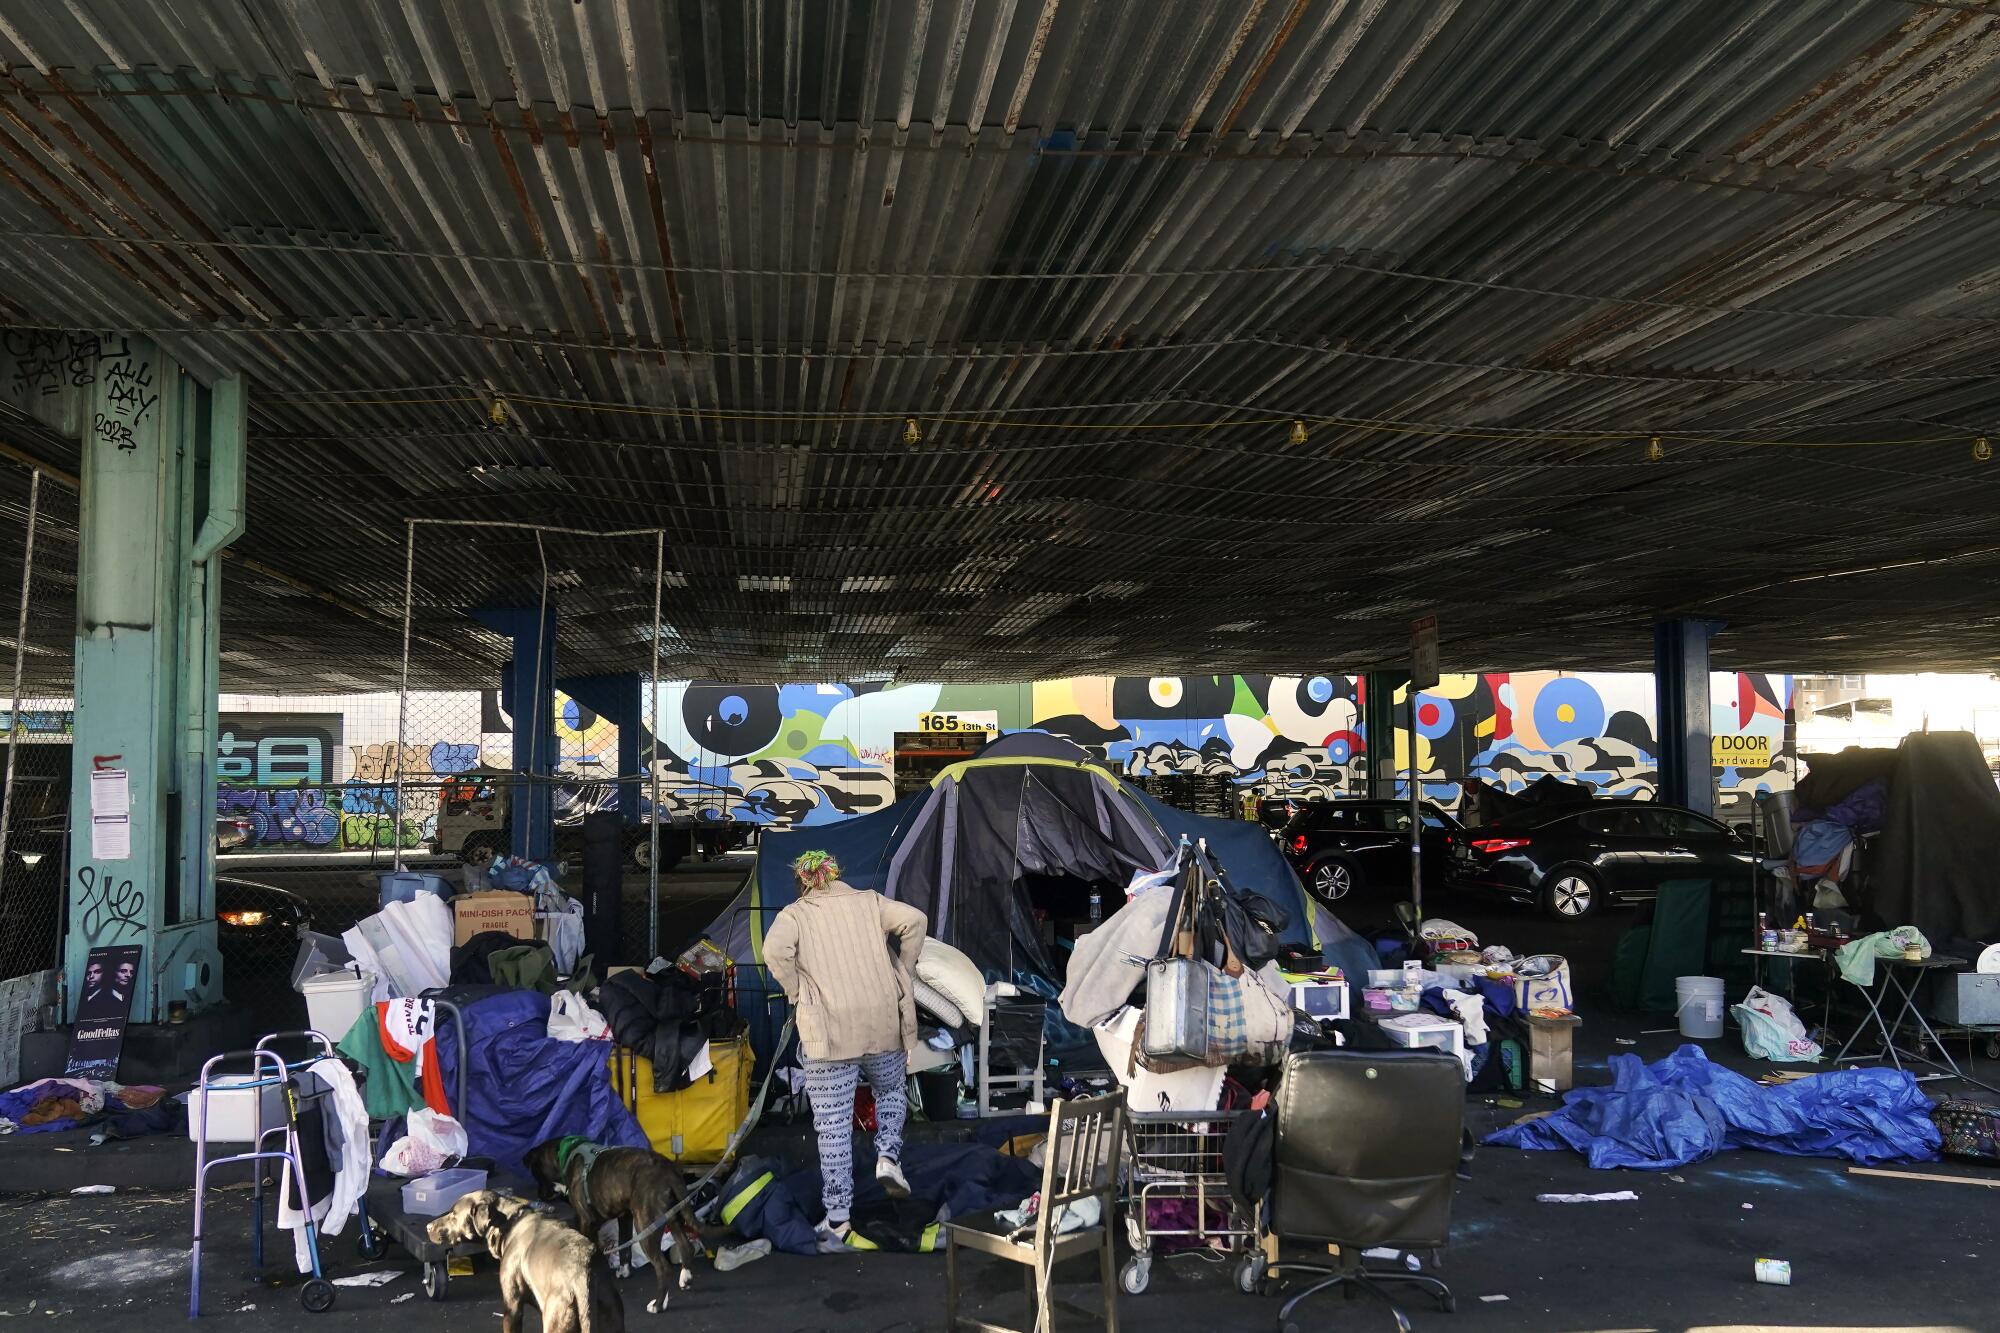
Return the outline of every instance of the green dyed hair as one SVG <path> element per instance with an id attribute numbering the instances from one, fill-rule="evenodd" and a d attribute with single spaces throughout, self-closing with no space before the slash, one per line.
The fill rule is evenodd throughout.
<path id="1" fill-rule="evenodd" d="M 840 866 L 830 853 L 823 850 L 810 850 L 799 856 L 793 863 L 795 875 L 802 890 L 808 892 L 820 890 L 840 877 Z"/>

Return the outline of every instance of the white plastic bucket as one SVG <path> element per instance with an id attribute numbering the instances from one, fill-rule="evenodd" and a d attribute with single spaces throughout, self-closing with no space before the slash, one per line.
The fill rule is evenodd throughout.
<path id="1" fill-rule="evenodd" d="M 1710 1039 L 1722 1036 L 1724 1028 L 1725 1000 L 1724 983 L 1721 978 L 1701 976 L 1684 976 L 1676 979 L 1677 1017 L 1681 1034 L 1689 1038 Z"/>
<path id="2" fill-rule="evenodd" d="M 310 1027 L 338 1043 L 370 1004 L 375 979 L 372 974 L 342 970 L 322 974 L 301 982 L 298 987 L 306 1002 Z"/>

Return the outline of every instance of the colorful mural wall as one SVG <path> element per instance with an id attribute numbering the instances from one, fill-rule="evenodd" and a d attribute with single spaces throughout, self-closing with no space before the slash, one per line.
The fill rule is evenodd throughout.
<path id="1" fill-rule="evenodd" d="M 917 730 L 926 713 L 990 717 L 1004 730 L 1039 729 L 1068 737 L 1133 774 L 1180 773 L 1220 775 L 1259 793 L 1328 797 L 1362 792 L 1370 763 L 1387 757 L 1399 773 L 1408 769 L 1408 731 L 1400 726 L 1392 745 L 1370 747 L 1359 680 L 1347 675 L 1086 677 L 1014 685 L 731 685 L 705 681 L 659 687 L 663 787 L 676 814 L 784 827 L 820 824 L 881 808 L 894 801 L 893 751 L 895 733 Z M 1515 792 L 1546 775 L 1589 784 L 1606 794 L 1651 796 L 1658 780 L 1651 676 L 1640 674 L 1569 674 L 1546 672 L 1450 676 L 1417 697 L 1418 763 L 1429 797 L 1455 805 L 1467 777 Z M 1711 682 L 1718 779 L 1726 798 L 1791 784 L 1782 741 L 1791 680 L 1779 675 L 1722 674 Z"/>

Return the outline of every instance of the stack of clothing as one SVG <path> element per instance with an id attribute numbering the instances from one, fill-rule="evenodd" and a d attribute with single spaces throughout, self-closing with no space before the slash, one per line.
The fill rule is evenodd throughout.
<path id="1" fill-rule="evenodd" d="M 0 1093 L 0 1134 L 60 1132 L 104 1120 L 112 1137 L 126 1138 L 183 1128 L 185 1124 L 185 1107 L 165 1098 L 163 1088 L 65 1077 L 44 1079 Z"/>

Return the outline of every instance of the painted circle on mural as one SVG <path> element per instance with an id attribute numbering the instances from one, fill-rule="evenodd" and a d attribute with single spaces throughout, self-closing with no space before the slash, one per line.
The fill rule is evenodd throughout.
<path id="1" fill-rule="evenodd" d="M 1360 740 L 1359 734 L 1351 731 L 1341 731 L 1329 736 L 1325 742 L 1330 762 L 1336 765 L 1344 765 L 1350 761 Z"/>
<path id="2" fill-rule="evenodd" d="M 710 684 L 691 684 L 682 698 L 682 717 L 690 737 L 704 752 L 727 757 L 743 757 L 763 749 L 774 739 L 782 722 L 777 689 L 770 686 L 726 686 Z"/>
<path id="3" fill-rule="evenodd" d="M 588 731 L 598 721 L 598 715 L 573 699 L 567 699 L 564 704 L 562 712 L 562 725 L 575 732 L 580 733 Z"/>
<path id="4" fill-rule="evenodd" d="M 1333 683 L 1326 676 L 1315 676 L 1302 681 L 1300 691 L 1302 708 L 1317 705 L 1322 707 L 1335 697 L 1335 689 Z"/>
<path id="5" fill-rule="evenodd" d="M 1122 721 L 1158 719 L 1219 718 L 1229 713 L 1235 698 L 1234 677 L 1196 676 L 1120 677 L 1113 684 L 1113 715 Z"/>
<path id="6" fill-rule="evenodd" d="M 1456 719 L 1455 708 L 1449 699 L 1429 694 L 1419 694 L 1417 709 L 1418 731 L 1424 738 L 1435 740 L 1451 735 Z"/>
<path id="7" fill-rule="evenodd" d="M 1544 745 L 1552 747 L 1573 741 L 1596 737 L 1602 734 L 1606 718 L 1604 705 L 1596 690 L 1585 680 L 1575 677 L 1563 677 L 1547 682 L 1536 694 L 1533 706 L 1534 725 Z"/>

